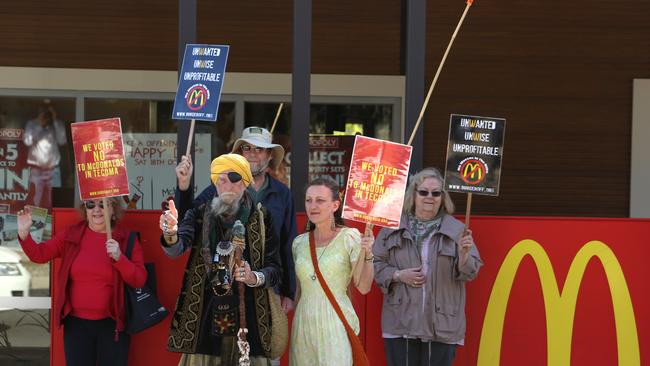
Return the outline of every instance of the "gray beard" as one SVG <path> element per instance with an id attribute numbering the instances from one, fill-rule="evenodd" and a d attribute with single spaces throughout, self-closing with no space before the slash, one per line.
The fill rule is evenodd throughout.
<path id="1" fill-rule="evenodd" d="M 215 217 L 227 218 L 231 218 L 235 216 L 239 210 L 240 206 L 241 197 L 238 197 L 230 202 L 225 201 L 222 196 L 218 196 L 213 198 L 210 207 L 210 213 Z"/>
<path id="2" fill-rule="evenodd" d="M 267 161 L 256 166 L 258 166 L 260 168 L 252 170 L 254 169 L 253 168 L 251 165 L 251 173 L 253 176 L 257 176 L 265 173 L 270 163 L 271 159 L 268 159 Z"/>

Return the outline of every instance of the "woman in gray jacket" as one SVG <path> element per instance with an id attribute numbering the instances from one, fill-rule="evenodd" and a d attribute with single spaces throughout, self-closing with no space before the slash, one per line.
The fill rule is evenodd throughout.
<path id="1" fill-rule="evenodd" d="M 465 232 L 463 223 L 451 216 L 454 206 L 448 193 L 443 190 L 443 178 L 436 168 L 426 168 L 412 178 L 406 192 L 401 224 L 398 229 L 381 229 L 373 249 L 376 282 L 384 294 L 382 314 L 382 331 L 384 339 L 387 364 L 393 366 L 451 365 L 455 356 L 456 345 L 463 345 L 465 333 L 465 282 L 474 279 L 477 275 L 482 263 L 469 229 Z"/>

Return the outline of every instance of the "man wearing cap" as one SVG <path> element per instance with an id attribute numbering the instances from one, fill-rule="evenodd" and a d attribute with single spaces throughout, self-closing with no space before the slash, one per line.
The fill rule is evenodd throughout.
<path id="1" fill-rule="evenodd" d="M 247 190 L 255 203 L 261 202 L 273 218 L 274 222 L 273 228 L 281 245 L 280 254 L 282 261 L 282 280 L 276 291 L 280 294 L 283 310 L 288 313 L 294 306 L 294 299 L 296 287 L 296 279 L 293 258 L 291 248 L 293 240 L 297 234 L 294 205 L 291 193 L 288 187 L 267 173 L 267 168 L 276 169 L 284 158 L 284 150 L 282 146 L 272 143 L 272 134 L 264 128 L 258 127 L 249 127 L 243 130 L 242 137 L 235 141 L 232 152 L 244 156 L 250 164 L 253 177 L 253 181 Z M 190 160 L 187 156 L 183 156 L 176 169 L 176 173 L 178 181 L 178 192 L 176 201 L 180 203 L 179 210 L 179 217 L 183 217 L 185 211 L 192 207 L 196 207 L 210 200 L 216 193 L 214 186 L 207 187 L 193 202 L 190 206 L 192 192 L 188 189 L 193 168 Z"/>
<path id="2" fill-rule="evenodd" d="M 271 348 L 270 298 L 266 289 L 274 287 L 280 282 L 281 268 L 279 253 L 280 245 L 273 229 L 273 218 L 261 204 L 255 204 L 247 188 L 253 181 L 249 163 L 243 156 L 236 154 L 224 154 L 214 159 L 210 166 L 211 178 L 217 193 L 210 201 L 188 210 L 179 224 L 174 202 L 170 200 L 170 209 L 160 216 L 160 227 L 163 232 L 161 243 L 165 254 L 174 258 L 190 251 L 181 290 L 172 320 L 167 346 L 169 351 L 183 353 L 178 366 L 210 365 L 233 366 L 239 364 L 239 358 L 242 352 L 237 343 L 237 333 L 244 325 L 240 323 L 239 282 L 244 283 L 244 310 L 250 354 L 251 365 L 268 365 Z M 240 262 L 236 256 L 243 251 Z"/>

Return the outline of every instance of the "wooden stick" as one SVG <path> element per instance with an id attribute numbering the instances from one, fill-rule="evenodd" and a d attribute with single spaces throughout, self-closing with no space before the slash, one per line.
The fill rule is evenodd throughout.
<path id="1" fill-rule="evenodd" d="M 192 119 L 191 122 L 189 134 L 188 138 L 188 142 L 185 155 L 188 156 L 190 155 L 191 145 L 192 147 L 192 141 L 194 133 L 195 123 L 195 119 Z"/>
<path id="2" fill-rule="evenodd" d="M 111 217 L 113 213 L 112 210 L 112 206 L 109 210 L 109 202 L 107 198 L 103 196 L 102 200 L 102 204 L 104 208 L 104 217 L 106 228 L 107 240 L 113 239 L 112 238 Z"/>
<path id="3" fill-rule="evenodd" d="M 467 200 L 466 210 L 465 219 L 465 226 L 464 230 L 466 231 L 469 229 L 470 223 L 471 208 L 472 198 L 472 193 L 468 193 Z"/>
<path id="4" fill-rule="evenodd" d="M 473 0 L 467 1 L 467 5 L 453 34 L 437 70 L 422 107 L 418 118 L 416 124 L 408 141 L 407 145 L 411 145 L 422 119 L 432 93 L 445 62 L 451 47 L 454 41 L 468 11 L 471 5 Z"/>
<path id="5" fill-rule="evenodd" d="M 285 103 L 281 102 L 277 110 L 276 115 L 274 121 L 270 130 L 270 132 L 272 135 L 275 128 L 280 115 L 283 107 L 283 104 Z"/>

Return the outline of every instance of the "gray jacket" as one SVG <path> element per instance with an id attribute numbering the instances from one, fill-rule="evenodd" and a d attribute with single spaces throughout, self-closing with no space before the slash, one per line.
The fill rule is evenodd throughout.
<path id="1" fill-rule="evenodd" d="M 398 270 L 422 266 L 422 258 L 410 229 L 408 217 L 403 214 L 400 229 L 382 229 L 376 239 L 373 249 L 374 258 L 375 279 L 384 296 L 382 314 L 382 333 L 402 337 L 407 337 L 453 344 L 461 342 L 465 335 L 466 320 L 464 311 L 466 295 L 464 282 L 474 279 L 483 263 L 475 246 L 471 249 L 469 258 L 463 266 L 459 266 L 457 243 L 464 229 L 464 224 L 448 214 L 443 217 L 439 231 L 433 235 L 428 260 L 429 269 L 423 288 L 415 288 L 400 282 L 392 282 L 393 273 Z"/>

